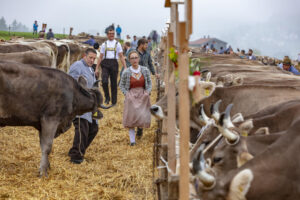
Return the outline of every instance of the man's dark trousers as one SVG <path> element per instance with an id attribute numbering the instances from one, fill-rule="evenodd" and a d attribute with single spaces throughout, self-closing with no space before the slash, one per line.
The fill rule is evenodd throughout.
<path id="1" fill-rule="evenodd" d="M 110 98 L 108 86 L 108 78 L 110 78 L 111 90 L 111 96 L 112 104 L 116 104 L 117 102 L 117 86 L 118 68 L 118 64 L 117 59 L 105 59 L 101 62 L 102 74 L 102 85 L 105 97 L 105 101 L 110 101 Z"/>
<path id="2" fill-rule="evenodd" d="M 98 125 L 95 120 L 94 121 L 93 119 L 91 124 L 88 120 L 81 118 L 76 118 L 73 122 L 75 129 L 75 133 L 72 147 L 69 151 L 69 156 L 71 157 L 71 161 L 73 159 L 77 160 L 79 159 L 83 159 L 86 150 L 89 146 L 97 134 L 98 130 Z"/>

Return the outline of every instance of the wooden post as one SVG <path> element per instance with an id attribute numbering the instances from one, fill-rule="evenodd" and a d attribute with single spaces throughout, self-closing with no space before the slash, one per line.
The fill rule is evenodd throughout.
<path id="1" fill-rule="evenodd" d="M 179 76 L 179 117 L 180 139 L 180 170 L 179 193 L 179 200 L 185 200 L 189 199 L 189 148 L 190 126 L 189 120 L 190 118 L 190 105 L 188 85 L 189 65 L 189 59 L 187 54 L 188 48 L 188 40 L 186 34 L 186 22 L 179 22 L 178 32 L 179 52 L 178 58 Z"/>
<path id="2" fill-rule="evenodd" d="M 171 7 L 170 12 L 171 10 L 171 16 L 170 31 L 173 32 L 174 44 L 175 46 L 179 45 L 177 43 L 177 31 L 178 15 L 178 4 L 174 3 L 171 3 Z"/>
<path id="3" fill-rule="evenodd" d="M 168 111 L 167 125 L 168 139 L 168 164 L 170 169 L 175 173 L 176 169 L 176 164 L 175 143 L 175 136 L 176 128 L 175 130 L 176 122 L 176 109 L 175 84 L 175 80 L 174 69 L 173 64 L 169 58 L 168 60 L 168 64 L 170 75 L 168 81 L 168 95 L 167 99 Z M 168 35 L 168 49 L 170 49 L 173 45 L 173 32 L 169 32 Z"/>
<path id="4" fill-rule="evenodd" d="M 193 23 L 192 16 L 192 0 L 185 0 L 185 17 L 187 25 L 186 28 L 186 36 L 187 40 L 189 40 L 189 36 L 191 35 L 193 30 L 192 27 L 192 21 Z"/>

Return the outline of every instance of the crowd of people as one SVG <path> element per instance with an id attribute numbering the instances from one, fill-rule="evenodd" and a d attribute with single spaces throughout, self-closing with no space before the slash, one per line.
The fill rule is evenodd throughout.
<path id="1" fill-rule="evenodd" d="M 218 51 L 216 47 L 215 49 L 215 41 L 213 41 L 210 45 L 207 43 L 201 47 L 201 51 L 207 53 L 211 53 L 215 55 L 224 54 L 233 54 L 238 55 L 241 59 L 256 60 L 258 60 L 257 59 L 252 49 L 249 49 L 247 53 L 246 52 L 243 48 L 241 51 L 238 47 L 236 52 L 235 53 L 230 45 L 229 46 L 228 48 L 225 48 L 221 46 L 219 50 Z M 289 56 L 285 56 L 281 62 L 277 64 L 278 67 L 282 69 L 290 72 L 296 75 L 300 75 L 300 73 L 297 68 L 293 65 L 291 59 L 290 60 Z M 300 53 L 298 56 L 298 66 L 300 69 Z"/>
<path id="2" fill-rule="evenodd" d="M 158 78 L 159 76 L 155 70 L 151 56 L 152 44 L 151 38 L 142 37 L 138 40 L 137 36 L 133 36 L 133 41 L 128 34 L 122 45 L 120 42 L 121 31 L 112 24 L 105 29 L 107 40 L 100 45 L 96 41 L 93 36 L 83 43 L 92 46 L 86 50 L 84 57 L 80 60 L 72 64 L 68 73 L 76 80 L 81 76 L 84 76 L 88 82 L 87 87 L 89 88 L 94 87 L 92 83 L 101 78 L 101 81 L 105 99 L 104 101 L 107 105 L 111 103 L 111 107 L 117 105 L 117 97 L 118 85 L 125 98 L 123 116 L 123 126 L 128 129 L 129 141 L 130 146 L 136 145 L 136 136 L 139 140 L 142 137 L 144 128 L 149 128 L 151 122 L 150 105 L 150 95 L 152 87 L 151 74 Z M 73 123 L 75 128 L 75 132 L 73 144 L 69 151 L 69 155 L 72 163 L 79 164 L 83 162 L 85 152 L 97 134 L 98 130 L 97 120 L 93 118 L 92 113 L 86 113 L 81 116 L 77 116 Z M 122 69 L 120 73 L 120 83 L 117 82 L 119 70 L 119 60 L 122 65 Z"/>

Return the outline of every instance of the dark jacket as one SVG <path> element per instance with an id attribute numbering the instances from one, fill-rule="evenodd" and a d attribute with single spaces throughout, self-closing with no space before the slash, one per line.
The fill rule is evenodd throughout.
<path id="1" fill-rule="evenodd" d="M 149 52 L 146 51 L 142 53 L 137 50 L 139 54 L 140 58 L 139 65 L 147 67 L 151 72 L 154 76 L 156 74 L 155 71 L 154 67 L 152 63 L 151 54 L 150 56 Z"/>

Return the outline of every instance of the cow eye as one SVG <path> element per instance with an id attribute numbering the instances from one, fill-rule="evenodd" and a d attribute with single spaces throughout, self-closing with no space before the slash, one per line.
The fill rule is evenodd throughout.
<path id="1" fill-rule="evenodd" d="M 214 157 L 213 160 L 214 163 L 217 163 L 221 161 L 223 159 L 220 157 Z"/>

